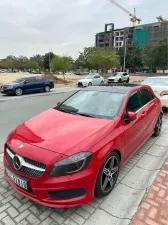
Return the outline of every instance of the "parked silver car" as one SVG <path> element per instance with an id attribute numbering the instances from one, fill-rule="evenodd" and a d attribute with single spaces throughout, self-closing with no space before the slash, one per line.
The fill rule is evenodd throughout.
<path id="1" fill-rule="evenodd" d="M 120 83 L 124 82 L 129 83 L 130 77 L 128 73 L 124 72 L 119 72 L 115 73 L 108 78 L 108 83 Z"/>
<path id="2" fill-rule="evenodd" d="M 93 86 L 99 85 L 104 83 L 104 78 L 102 76 L 101 77 L 99 73 L 91 73 L 82 79 L 78 81 L 78 86 L 81 87 L 85 87 L 95 85 Z"/>

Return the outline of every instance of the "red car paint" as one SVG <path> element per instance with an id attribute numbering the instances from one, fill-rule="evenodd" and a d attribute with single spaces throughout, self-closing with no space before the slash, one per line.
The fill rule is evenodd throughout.
<path id="1" fill-rule="evenodd" d="M 112 151 L 117 150 L 121 157 L 121 161 L 120 165 L 123 166 L 154 132 L 154 128 L 161 110 L 161 105 L 160 100 L 156 97 L 149 103 L 143 107 L 136 113 L 137 117 L 134 121 L 127 123 L 123 121 L 123 115 L 128 99 L 132 92 L 143 87 L 141 86 L 137 86 L 129 89 L 126 94 L 122 106 L 118 115 L 114 120 L 91 118 L 69 114 L 52 109 L 44 112 L 38 115 L 19 126 L 10 134 L 6 142 L 4 153 L 4 165 L 10 169 L 15 174 L 27 180 L 33 192 L 27 192 L 15 185 L 9 178 L 5 172 L 6 178 L 15 190 L 21 194 L 45 206 L 56 207 L 74 207 L 91 202 L 94 198 L 94 192 L 96 180 L 101 166 L 108 154 Z M 65 176 L 51 177 L 49 175 L 54 163 L 58 162 L 67 157 L 79 152 L 86 151 L 86 150 L 93 153 L 91 161 L 86 169 L 80 172 Z M 41 178 L 34 178 L 19 172 L 8 162 L 6 155 L 6 145 L 16 153 L 24 157 L 46 164 L 46 170 Z M 75 189 L 77 188 L 83 188 L 87 194 L 82 195 L 82 196 L 70 199 L 54 199 L 47 193 L 51 191 Z M 145 88 L 154 94 L 150 87 L 146 86 L 142 86 Z M 19 147 L 23 144 L 22 148 Z"/>

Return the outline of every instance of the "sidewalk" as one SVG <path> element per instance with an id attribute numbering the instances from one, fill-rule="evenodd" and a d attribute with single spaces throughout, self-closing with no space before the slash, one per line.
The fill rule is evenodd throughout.
<path id="1" fill-rule="evenodd" d="M 168 225 L 168 161 L 166 161 L 157 177 L 146 196 L 143 200 L 141 205 L 137 212 L 137 213 L 132 222 L 131 225 Z"/>

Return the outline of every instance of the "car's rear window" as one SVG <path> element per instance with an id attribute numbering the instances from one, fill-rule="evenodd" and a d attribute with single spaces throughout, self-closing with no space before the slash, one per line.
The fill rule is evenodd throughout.
<path id="1" fill-rule="evenodd" d="M 120 93 L 103 92 L 97 91 L 79 91 L 64 102 L 58 107 L 55 109 L 69 113 L 76 114 L 85 114 L 92 117 L 103 118 L 111 119 L 115 118 L 118 114 L 124 98 L 124 94 Z"/>

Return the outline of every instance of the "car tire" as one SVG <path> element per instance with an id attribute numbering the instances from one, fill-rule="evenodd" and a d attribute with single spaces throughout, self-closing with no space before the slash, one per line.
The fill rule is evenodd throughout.
<path id="1" fill-rule="evenodd" d="M 123 80 L 119 79 L 118 83 L 122 83 L 122 81 Z"/>
<path id="2" fill-rule="evenodd" d="M 44 90 L 46 92 L 50 92 L 50 86 L 49 85 L 45 85 Z"/>
<path id="3" fill-rule="evenodd" d="M 126 81 L 126 83 L 129 83 L 129 79 L 130 81 L 129 77 Z"/>
<path id="4" fill-rule="evenodd" d="M 92 84 L 93 83 L 89 82 L 88 86 L 92 86 Z"/>
<path id="5" fill-rule="evenodd" d="M 120 159 L 119 155 L 115 152 L 111 152 L 104 161 L 99 172 L 96 183 L 95 188 L 95 196 L 98 197 L 103 197 L 108 195 L 113 189 L 117 181 L 119 173 L 120 167 Z M 112 171 L 114 172 L 112 175 Z"/>
<path id="6" fill-rule="evenodd" d="M 103 85 L 104 83 L 104 81 L 101 81 L 100 85 Z"/>
<path id="7" fill-rule="evenodd" d="M 16 88 L 15 90 L 15 94 L 16 96 L 20 96 L 23 95 L 23 89 L 21 88 Z"/>
<path id="8" fill-rule="evenodd" d="M 162 125 L 162 115 L 161 113 L 157 121 L 156 125 L 154 129 L 154 134 L 153 135 L 154 137 L 158 137 L 161 133 Z"/>

